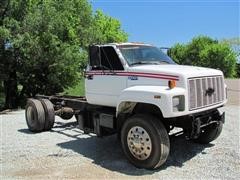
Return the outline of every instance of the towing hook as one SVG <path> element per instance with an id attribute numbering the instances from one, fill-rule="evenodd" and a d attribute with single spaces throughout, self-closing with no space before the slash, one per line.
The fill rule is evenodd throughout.
<path id="1" fill-rule="evenodd" d="M 207 124 L 211 122 L 212 120 L 212 116 L 209 116 L 208 121 L 207 119 Z"/>

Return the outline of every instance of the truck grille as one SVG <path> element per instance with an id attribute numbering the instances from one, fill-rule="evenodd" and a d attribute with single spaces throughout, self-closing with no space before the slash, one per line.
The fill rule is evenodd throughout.
<path id="1" fill-rule="evenodd" d="M 215 76 L 213 77 L 207 77 L 191 78 L 188 80 L 188 84 L 189 90 L 188 88 L 189 98 L 189 110 L 192 110 L 202 108 L 216 104 L 222 102 L 224 99 L 224 86 L 223 77 L 221 76 Z"/>

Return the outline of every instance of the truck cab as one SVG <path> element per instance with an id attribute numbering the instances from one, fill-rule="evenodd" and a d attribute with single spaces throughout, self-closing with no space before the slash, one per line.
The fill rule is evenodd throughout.
<path id="1" fill-rule="evenodd" d="M 90 46 L 90 62 L 86 72 L 85 84 L 86 90 L 86 96 L 88 103 L 93 104 L 113 107 L 117 107 L 117 114 L 120 113 L 122 108 L 126 102 L 139 103 L 146 103 L 154 105 L 158 107 L 165 118 L 183 116 L 188 114 L 197 113 L 221 106 L 226 103 L 226 89 L 222 72 L 214 69 L 190 66 L 178 65 L 158 48 L 148 44 L 130 43 L 123 43 L 119 44 L 115 44 Z"/>

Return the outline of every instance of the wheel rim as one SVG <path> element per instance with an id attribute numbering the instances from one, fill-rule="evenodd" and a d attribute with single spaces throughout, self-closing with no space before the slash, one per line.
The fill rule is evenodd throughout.
<path id="1" fill-rule="evenodd" d="M 33 107 L 29 106 L 27 109 L 27 119 L 29 126 L 33 127 L 35 124 L 35 116 L 33 111 Z"/>
<path id="2" fill-rule="evenodd" d="M 128 147 L 132 155 L 136 158 L 140 160 L 144 160 L 148 158 L 150 156 L 152 149 L 152 144 L 151 139 L 149 135 L 145 129 L 141 127 L 137 126 L 135 126 L 131 128 L 128 133 L 127 138 Z"/>

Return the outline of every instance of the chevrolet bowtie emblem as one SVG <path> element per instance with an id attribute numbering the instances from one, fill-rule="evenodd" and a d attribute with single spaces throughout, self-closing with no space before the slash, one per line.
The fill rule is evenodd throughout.
<path id="1" fill-rule="evenodd" d="M 208 88 L 205 93 L 205 96 L 210 96 L 216 91 L 212 88 Z"/>

